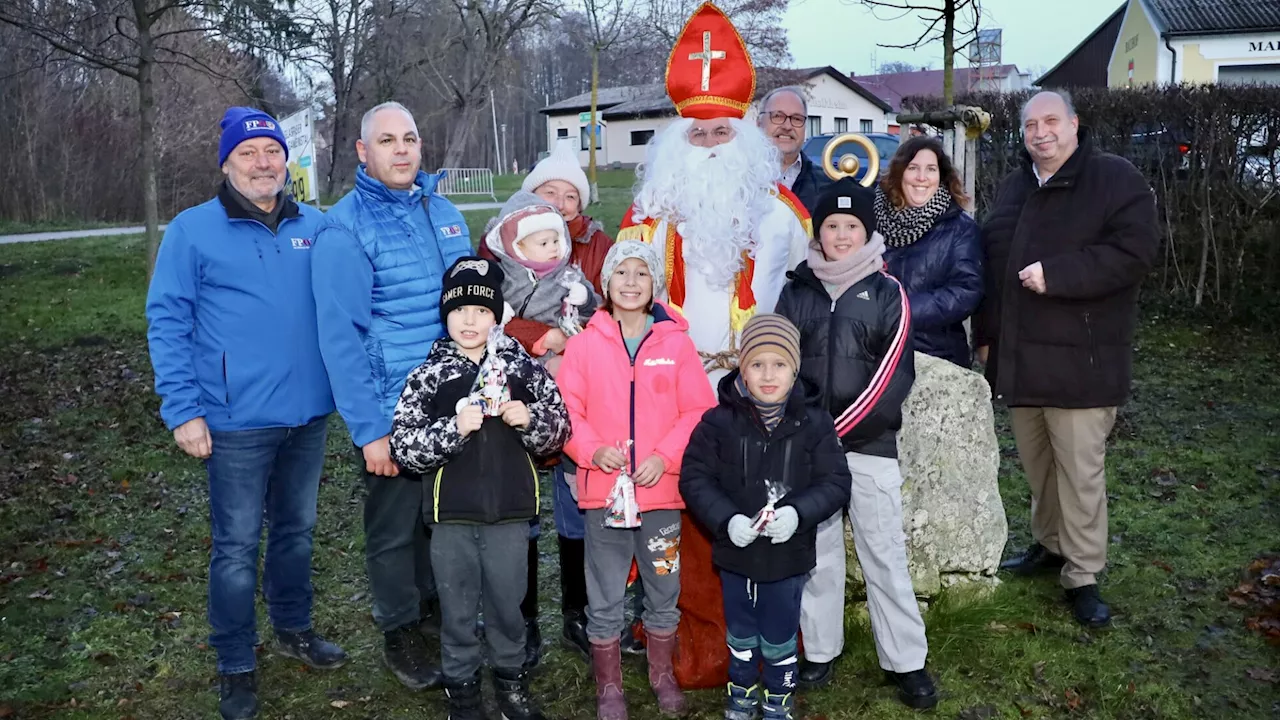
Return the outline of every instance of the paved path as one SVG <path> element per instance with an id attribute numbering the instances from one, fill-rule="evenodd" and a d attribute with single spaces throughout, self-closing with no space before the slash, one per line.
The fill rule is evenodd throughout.
<path id="1" fill-rule="evenodd" d="M 7 244 L 93 237 L 98 237 L 143 234 L 146 228 L 139 226 L 132 227 L 120 227 L 32 233 L 9 235 L 0 235 L 0 245 Z M 502 208 L 502 203 L 488 202 L 479 203 L 459 203 L 455 205 L 462 212 L 473 211 L 496 210 Z M 162 224 L 159 230 L 164 231 L 166 225 Z"/>

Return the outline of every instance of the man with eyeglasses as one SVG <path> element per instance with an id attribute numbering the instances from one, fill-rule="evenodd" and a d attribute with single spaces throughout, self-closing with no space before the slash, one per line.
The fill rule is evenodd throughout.
<path id="1" fill-rule="evenodd" d="M 770 91 L 761 101 L 756 123 L 778 150 L 781 156 L 782 176 L 780 182 L 794 193 L 812 215 L 818 198 L 831 181 L 801 150 L 806 139 L 807 103 L 801 89 L 793 86 L 787 86 Z"/>

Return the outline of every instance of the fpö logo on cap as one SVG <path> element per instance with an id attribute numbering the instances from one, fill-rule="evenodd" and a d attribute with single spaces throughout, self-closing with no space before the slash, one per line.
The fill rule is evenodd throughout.
<path id="1" fill-rule="evenodd" d="M 271 131 L 276 131 L 276 124 L 270 120 L 252 119 L 244 121 L 244 128 L 245 132 L 250 132 L 262 130 Z"/>

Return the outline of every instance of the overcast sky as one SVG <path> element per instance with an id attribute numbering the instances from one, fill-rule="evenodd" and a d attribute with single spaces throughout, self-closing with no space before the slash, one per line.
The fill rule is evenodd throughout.
<path id="1" fill-rule="evenodd" d="M 871 10 L 856 0 L 791 0 L 784 22 L 796 68 L 831 65 L 842 71 L 868 75 L 874 72 L 872 53 L 877 64 L 895 60 L 942 68 L 941 41 L 916 51 L 876 47 L 877 43 L 904 44 L 912 41 L 925 29 L 916 14 L 882 8 Z M 1024 70 L 1035 68 L 1046 71 L 1058 62 L 1122 4 L 1122 0 L 1075 0 L 1069 5 L 1058 0 L 983 0 L 982 27 L 1003 29 L 1003 62 L 1015 64 Z M 902 4 L 942 5 L 941 0 Z M 967 65 L 967 60 L 957 57 L 957 66 Z"/>

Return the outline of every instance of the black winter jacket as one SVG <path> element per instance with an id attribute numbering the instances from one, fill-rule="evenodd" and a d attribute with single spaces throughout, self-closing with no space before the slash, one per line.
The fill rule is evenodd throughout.
<path id="1" fill-rule="evenodd" d="M 507 380 L 512 399 L 527 404 L 531 424 L 520 431 L 508 425 L 499 417 L 486 417 L 480 430 L 464 438 L 457 429 L 457 403 L 470 394 L 480 369 L 447 338 L 436 341 L 423 364 L 410 373 L 396 407 L 390 441 L 393 459 L 406 470 L 424 475 L 424 517 L 428 523 L 447 522 L 488 523 L 523 520 L 537 516 L 540 503 L 538 476 L 532 459 L 560 451 L 570 434 L 570 421 L 558 389 L 546 370 L 529 356 L 516 341 L 503 334 L 497 352 L 507 365 Z"/>
<path id="2" fill-rule="evenodd" d="M 783 417 L 772 433 L 766 433 L 755 405 L 736 389 L 737 369 L 719 382 L 719 405 L 707 411 L 693 432 L 682 461 L 680 491 L 687 508 L 713 537 L 712 561 L 717 567 L 762 582 L 772 582 L 809 572 L 816 565 L 816 527 L 849 503 L 852 480 L 828 414 L 814 404 L 813 388 L 798 380 L 789 398 Z M 786 493 L 774 507 L 793 506 L 800 520 L 795 535 L 785 543 L 775 544 L 764 535 L 745 548 L 739 548 L 730 541 L 727 530 L 729 520 L 738 513 L 751 518 L 769 501 L 765 479 L 780 482 Z"/>
<path id="3" fill-rule="evenodd" d="M 1024 154 L 1025 166 L 1006 176 L 982 229 L 986 261 L 986 295 L 975 321 L 975 344 L 991 346 L 986 373 L 997 402 L 1013 406 L 1084 408 L 1118 406 L 1126 400 L 1130 388 L 1132 344 L 1136 327 L 1138 286 L 1158 256 L 1160 237 L 1155 198 L 1146 180 L 1128 160 L 1095 150 L 1088 130 L 1081 127 L 1079 148 L 1043 187 L 1039 186 L 1029 156 Z M 1042 263 L 1047 293 L 1041 295 L 1023 287 L 1017 273 L 1037 261 Z"/>
<path id="4" fill-rule="evenodd" d="M 797 195 L 811 216 L 814 212 L 819 198 L 824 190 L 833 182 L 820 167 L 816 166 L 802 151 L 800 155 L 801 169 L 791 188 L 792 192 Z"/>
<path id="5" fill-rule="evenodd" d="M 793 279 L 784 287 L 775 311 L 791 320 L 801 331 L 801 376 L 819 388 L 822 405 L 835 420 L 836 429 L 846 451 L 897 458 L 896 433 L 902 422 L 901 406 L 909 394 L 914 378 L 914 362 L 909 303 L 900 283 L 888 274 L 875 273 L 848 288 L 835 303 L 805 261 L 787 276 Z"/>
<path id="6" fill-rule="evenodd" d="M 983 264 L 981 235 L 977 223 L 954 202 L 926 234 L 915 242 L 904 247 L 887 249 L 884 256 L 888 272 L 900 281 L 906 290 L 911 310 L 912 334 L 916 350 L 949 361 L 967 369 L 971 364 L 969 339 L 963 322 L 975 312 L 982 297 L 983 285 Z"/>

